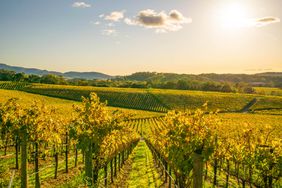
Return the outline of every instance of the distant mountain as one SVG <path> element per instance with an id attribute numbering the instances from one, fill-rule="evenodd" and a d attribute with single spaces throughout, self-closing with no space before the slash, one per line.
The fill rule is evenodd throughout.
<path id="1" fill-rule="evenodd" d="M 63 73 L 63 76 L 69 78 L 78 78 L 90 80 L 93 79 L 109 79 L 114 77 L 106 74 L 105 74 L 97 72 L 79 72 L 69 71 L 71 72 L 67 72 Z"/>
<path id="2" fill-rule="evenodd" d="M 11 66 L 4 64 L 0 64 L 0 69 L 9 70 L 18 73 L 32 74 L 42 76 L 40 75 L 53 74 L 58 75 L 68 79 L 82 79 L 91 80 L 96 79 L 101 80 L 112 79 L 121 80 L 136 81 L 152 83 L 165 83 L 167 84 L 176 83 L 180 81 L 183 81 L 191 83 L 217 82 L 223 83 L 225 82 L 238 83 L 242 82 L 250 84 L 252 86 L 269 86 L 282 87 L 282 72 L 268 72 L 252 74 L 217 74 L 213 73 L 205 74 L 197 74 L 199 75 L 191 74 L 184 74 L 168 73 L 146 72 L 137 72 L 130 75 L 124 76 L 112 76 L 105 74 L 97 72 L 79 72 L 71 71 L 63 73 L 61 72 L 51 71 L 33 68 L 27 68 L 15 66 Z"/>
<path id="3" fill-rule="evenodd" d="M 93 79 L 101 79 L 103 80 L 113 78 L 113 76 L 97 72 L 77 72 L 73 71 L 62 73 L 61 72 L 44 70 L 33 68 L 27 68 L 15 66 L 10 66 L 5 64 L 1 64 L 0 62 L 0 69 L 8 70 L 13 71 L 17 73 L 21 73 L 38 75 L 40 76 L 49 74 L 53 74 L 58 75 L 71 79 L 76 78 L 92 80 Z"/>
<path id="4" fill-rule="evenodd" d="M 38 75 L 52 74 L 61 75 L 62 73 L 54 71 L 50 71 L 44 70 L 33 68 L 27 68 L 15 66 L 5 65 L 7 64 L 1 64 L 0 62 L 0 69 L 3 69 L 13 71 L 17 73 L 33 74 Z"/>

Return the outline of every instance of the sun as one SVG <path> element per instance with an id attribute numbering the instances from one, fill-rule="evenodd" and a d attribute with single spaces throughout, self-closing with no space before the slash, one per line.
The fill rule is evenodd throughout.
<path id="1" fill-rule="evenodd" d="M 219 9 L 217 16 L 218 16 L 218 20 L 221 25 L 226 28 L 239 28 L 244 27 L 247 23 L 247 12 L 246 7 L 241 4 L 237 3 L 233 2 L 235 3 L 228 4 L 221 7 Z"/>

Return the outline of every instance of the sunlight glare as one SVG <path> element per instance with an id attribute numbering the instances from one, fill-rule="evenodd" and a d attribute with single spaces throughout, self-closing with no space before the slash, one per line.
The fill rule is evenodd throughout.
<path id="1" fill-rule="evenodd" d="M 219 21 L 222 26 L 226 28 L 240 28 L 246 26 L 247 22 L 247 12 L 245 7 L 241 4 L 235 3 L 231 3 L 233 4 L 224 5 L 226 6 L 221 7 L 218 13 L 218 15 Z"/>

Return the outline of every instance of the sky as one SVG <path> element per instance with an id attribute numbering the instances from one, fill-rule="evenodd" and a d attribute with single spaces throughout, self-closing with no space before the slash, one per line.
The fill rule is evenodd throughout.
<path id="1" fill-rule="evenodd" d="M 10 65 L 37 68 L 63 72 L 70 71 L 95 71 L 113 75 L 125 75 L 141 71 L 168 72 L 196 74 L 205 73 L 244 73 L 251 74 L 259 72 L 282 71 L 282 0 L 276 0 L 141 0 L 48 0 L 0 0 L 0 62 Z"/>

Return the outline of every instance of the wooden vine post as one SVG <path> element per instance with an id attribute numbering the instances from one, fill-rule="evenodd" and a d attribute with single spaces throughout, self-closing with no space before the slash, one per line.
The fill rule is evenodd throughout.
<path id="1" fill-rule="evenodd" d="M 105 187 L 107 187 L 108 179 L 107 181 L 108 177 L 108 165 L 107 163 L 104 167 L 104 174 L 105 172 L 104 177 L 104 183 Z"/>
<path id="2" fill-rule="evenodd" d="M 23 134 L 21 145 L 21 188 L 27 188 L 27 142 L 28 136 L 26 130 L 23 130 L 22 134 Z"/>
<path id="3" fill-rule="evenodd" d="M 193 187 L 195 188 L 199 188 L 203 187 L 203 168 L 204 166 L 203 157 L 202 155 L 198 153 L 194 153 L 193 158 Z"/>
<path id="4" fill-rule="evenodd" d="M 110 167 L 111 179 L 111 183 L 113 183 L 113 159 L 114 161 L 113 157 L 110 162 Z"/>
<path id="5" fill-rule="evenodd" d="M 65 137 L 66 135 L 66 139 L 65 143 L 66 141 L 65 145 L 66 143 L 65 148 L 65 172 L 68 173 L 68 151 L 69 153 L 68 149 L 69 151 L 68 144 L 69 144 L 68 141 L 69 143 L 68 137 L 68 133 L 67 131 Z"/>

